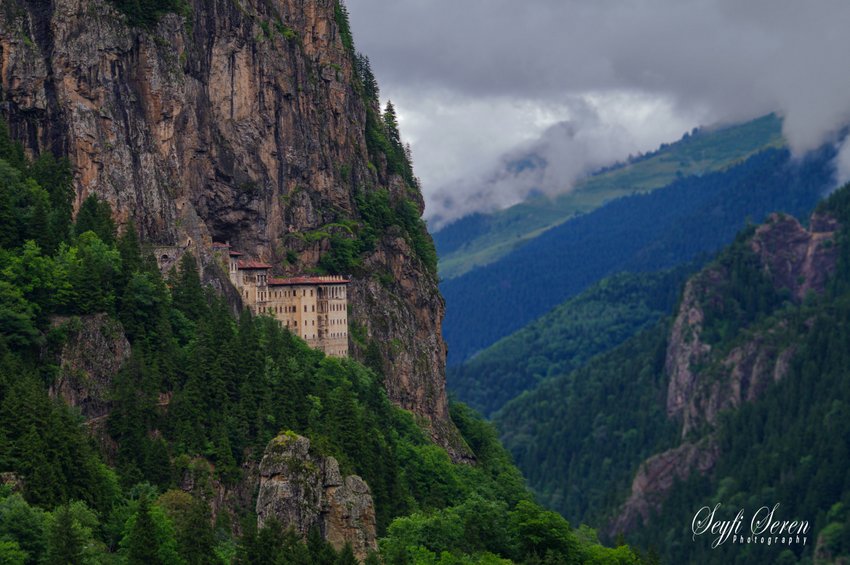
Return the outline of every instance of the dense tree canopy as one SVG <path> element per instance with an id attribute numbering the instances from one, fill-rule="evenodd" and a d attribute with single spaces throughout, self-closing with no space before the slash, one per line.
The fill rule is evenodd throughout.
<path id="1" fill-rule="evenodd" d="M 245 311 L 235 318 L 232 307 L 201 282 L 195 257 L 185 254 L 177 269 L 164 278 L 129 223 L 116 230 L 108 204 L 92 196 L 86 200 L 72 223 L 67 163 L 44 158 L 29 162 L 16 145 L 0 134 L 0 203 L 4 221 L 0 226 L 0 471 L 13 478 L 11 485 L 0 487 L 0 560 L 12 563 L 287 563 L 351 565 L 351 548 L 336 551 L 315 531 L 305 543 L 272 521 L 258 532 L 252 507 L 219 512 L 215 523 L 204 490 L 180 491 L 185 479 L 198 486 L 216 481 L 231 487 L 242 481 L 245 465 L 256 465 L 268 441 L 286 429 L 305 435 L 321 453 L 336 456 L 344 473 L 355 473 L 367 480 L 374 498 L 383 559 L 387 563 L 566 562 L 593 555 L 602 562 L 637 563 L 640 558 L 627 548 L 607 549 L 571 528 L 567 522 L 533 504 L 520 476 L 488 424 L 462 405 L 453 407 L 454 420 L 478 459 L 475 465 L 454 465 L 445 451 L 434 444 L 410 414 L 390 404 L 378 373 L 356 362 L 325 357 L 268 317 L 256 317 Z M 89 431 L 79 412 L 48 392 L 69 369 L 59 365 L 63 348 L 94 323 L 103 341 L 128 339 L 132 350 L 120 369 L 101 383 L 108 410 Z M 368 211 L 374 225 L 419 221 L 412 211 L 394 210 L 379 198 Z M 409 525 L 424 521 L 430 526 L 411 535 Z M 539 542 L 522 543 L 526 531 L 533 531 Z M 475 518 L 480 510 L 490 514 L 486 523 Z M 117 360 L 89 358 L 94 365 Z"/>

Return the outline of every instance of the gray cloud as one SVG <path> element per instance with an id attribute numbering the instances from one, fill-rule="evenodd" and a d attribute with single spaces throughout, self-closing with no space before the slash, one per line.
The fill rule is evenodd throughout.
<path id="1" fill-rule="evenodd" d="M 669 139 L 672 127 L 680 128 L 674 136 L 694 125 L 751 118 L 775 110 L 785 116 L 785 133 L 794 150 L 801 153 L 831 138 L 850 118 L 850 35 L 845 30 L 850 17 L 850 3 L 845 0 L 782 1 L 772 0 L 630 0 L 529 0 L 522 2 L 503 0 L 347 0 L 359 49 L 370 56 L 385 95 L 396 99 L 402 115 L 402 133 L 411 139 L 432 215 L 448 213 L 437 204 L 449 191 L 472 208 L 503 205 L 511 194 L 497 194 L 488 200 L 479 179 L 492 180 L 502 161 L 498 157 L 545 131 L 551 148 L 563 150 L 565 166 L 547 173 L 550 178 L 563 173 L 563 190 L 585 170 Z M 477 128 L 489 133 L 504 124 L 499 140 L 491 134 L 474 147 Z M 573 124 L 568 135 L 559 137 L 550 127 L 564 120 Z M 651 100 L 659 100 L 650 119 L 638 119 Z M 458 124 L 456 107 L 465 108 L 470 118 Z M 510 192 L 510 187 L 495 182 L 490 189 Z M 517 184 L 515 196 L 520 197 L 527 182 Z M 590 102 L 596 118 L 581 108 Z"/>

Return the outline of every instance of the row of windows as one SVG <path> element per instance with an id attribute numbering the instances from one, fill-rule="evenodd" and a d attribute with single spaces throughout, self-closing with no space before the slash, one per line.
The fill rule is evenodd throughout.
<path id="1" fill-rule="evenodd" d="M 283 291 L 275 291 L 269 294 L 274 298 L 283 298 L 298 297 L 298 290 L 285 290 Z M 303 290 L 301 296 L 305 297 L 307 296 L 307 289 Z M 314 290 L 309 290 L 309 296 L 314 296 Z"/>

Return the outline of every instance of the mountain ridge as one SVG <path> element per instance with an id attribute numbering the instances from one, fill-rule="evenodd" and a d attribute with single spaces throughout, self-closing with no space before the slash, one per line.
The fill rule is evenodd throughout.
<path id="1" fill-rule="evenodd" d="M 771 114 L 743 124 L 696 129 L 675 142 L 661 145 L 657 150 L 602 169 L 579 181 L 571 191 L 563 195 L 531 197 L 524 202 L 503 210 L 487 214 L 478 213 L 456 221 L 438 230 L 434 236 L 440 256 L 440 277 L 450 279 L 493 262 L 545 232 L 580 214 L 585 214 L 614 199 L 635 193 L 651 191 L 671 183 L 681 176 L 697 175 L 724 170 L 765 149 L 783 147 L 782 120 Z"/>
<path id="2" fill-rule="evenodd" d="M 685 284 L 674 315 L 571 373 L 548 379 L 506 405 L 494 418 L 504 441 L 540 499 L 572 519 L 608 521 L 607 536 L 623 534 L 629 542 L 658 550 L 664 561 L 726 563 L 737 559 L 764 562 L 781 558 L 810 559 L 816 553 L 844 556 L 849 548 L 841 540 L 849 524 L 842 504 L 850 495 L 844 482 L 846 451 L 832 448 L 833 437 L 822 437 L 820 419 L 847 410 L 848 401 L 841 385 L 847 378 L 845 360 L 848 336 L 842 321 L 847 307 L 848 271 L 848 185 L 820 203 L 804 228 L 795 218 L 775 213 L 764 224 L 744 229 L 730 245 Z M 806 546 L 796 545 L 785 550 L 755 545 L 711 549 L 707 541 L 690 537 L 690 521 L 696 508 L 717 503 L 751 510 L 779 502 L 785 511 L 806 516 L 814 528 Z M 820 461 L 816 490 L 808 486 L 814 461 Z M 668 543 L 680 534 L 685 543 Z M 847 435 L 847 426 L 838 426 L 838 433 Z"/>

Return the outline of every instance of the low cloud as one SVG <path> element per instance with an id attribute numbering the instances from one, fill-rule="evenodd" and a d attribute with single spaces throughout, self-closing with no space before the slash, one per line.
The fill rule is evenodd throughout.
<path id="1" fill-rule="evenodd" d="M 611 155 L 615 159 L 677 136 L 696 125 L 745 120 L 773 111 L 783 114 L 785 134 L 793 150 L 800 154 L 833 138 L 850 119 L 850 36 L 845 29 L 850 17 L 850 1 L 793 2 L 789 0 L 708 0 L 611 2 L 576 0 L 429 0 L 348 0 L 358 48 L 370 56 L 383 90 L 411 120 L 402 122 L 402 133 L 412 141 L 431 216 L 449 212 L 438 208 L 451 195 L 458 206 L 496 206 L 511 201 L 510 189 L 498 181 L 503 160 L 498 157 L 544 133 L 564 139 L 547 143 L 568 150 L 561 185 L 568 188 L 576 177 Z M 453 122 L 453 112 L 428 114 L 428 108 L 451 109 L 456 103 L 468 109 L 469 120 Z M 659 101 L 650 120 L 635 119 L 649 99 Z M 576 100 L 588 102 L 602 118 L 585 119 Z M 557 135 L 550 127 L 569 121 L 569 135 Z M 515 182 L 517 200 L 532 181 Z M 476 131 L 487 132 L 488 137 L 475 146 Z M 556 187 L 553 173 L 539 182 Z M 664 139 L 674 124 L 679 131 Z M 536 119 L 522 121 L 539 109 Z M 604 143 L 606 129 L 612 133 Z"/>
<path id="2" fill-rule="evenodd" d="M 626 118 L 618 113 L 610 115 L 610 108 L 621 108 L 626 103 L 621 96 L 614 100 L 603 97 L 575 98 L 569 105 L 570 119 L 551 124 L 534 140 L 521 143 L 500 155 L 498 161 L 481 173 L 465 175 L 430 192 L 428 216 L 432 227 L 438 229 L 453 220 L 473 212 L 501 209 L 522 201 L 531 194 L 554 196 L 571 190 L 576 182 L 599 168 L 638 153 L 655 148 L 660 142 L 682 134 L 686 124 L 675 120 L 666 122 L 664 127 L 651 127 L 637 122 L 649 120 L 658 112 L 659 100 L 642 100 L 632 95 L 628 104 L 631 110 Z"/>
<path id="3" fill-rule="evenodd" d="M 836 181 L 835 187 L 837 188 L 842 186 L 850 181 L 850 136 L 846 136 L 840 146 L 835 160 L 836 174 L 835 182 Z"/>

